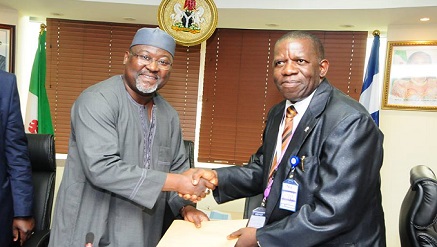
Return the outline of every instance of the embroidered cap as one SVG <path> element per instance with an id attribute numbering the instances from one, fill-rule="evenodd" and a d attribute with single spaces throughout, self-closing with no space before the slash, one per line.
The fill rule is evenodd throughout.
<path id="1" fill-rule="evenodd" d="M 174 57 L 176 43 L 173 37 L 157 27 L 158 28 L 142 28 L 137 31 L 134 37 L 130 47 L 132 47 L 136 45 L 148 45 L 163 49 L 167 51 Z"/>

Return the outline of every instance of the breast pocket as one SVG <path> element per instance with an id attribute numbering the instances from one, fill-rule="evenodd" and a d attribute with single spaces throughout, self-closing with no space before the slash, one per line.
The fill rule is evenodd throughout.
<path id="1" fill-rule="evenodd" d="M 304 204 L 310 204 L 313 202 L 314 194 L 318 187 L 318 183 L 319 163 L 319 159 L 315 156 L 305 156 L 304 159 L 302 155 L 300 164 L 296 167 L 294 179 L 299 183 L 299 193 L 298 208 Z"/>
<path id="2" fill-rule="evenodd" d="M 157 159 L 157 165 L 156 170 L 162 171 L 165 172 L 170 172 L 171 162 L 173 158 L 173 156 L 171 152 L 171 149 L 168 147 L 161 146 L 159 149 L 159 153 Z"/>

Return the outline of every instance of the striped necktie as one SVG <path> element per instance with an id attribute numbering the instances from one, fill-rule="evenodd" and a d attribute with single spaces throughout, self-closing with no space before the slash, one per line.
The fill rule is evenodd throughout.
<path id="1" fill-rule="evenodd" d="M 295 109 L 292 105 L 287 108 L 286 115 L 284 119 L 284 129 L 282 135 L 282 139 L 281 154 L 283 155 L 287 147 L 292 135 L 293 125 L 293 119 L 297 114 L 296 110 Z M 271 169 L 269 175 L 270 179 L 274 171 L 277 167 L 279 163 L 278 161 L 277 163 L 277 154 L 275 151 L 275 155 L 273 160 Z"/>

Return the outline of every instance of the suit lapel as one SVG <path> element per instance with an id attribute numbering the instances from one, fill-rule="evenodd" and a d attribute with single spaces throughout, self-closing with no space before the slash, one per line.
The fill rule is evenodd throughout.
<path id="1" fill-rule="evenodd" d="M 283 114 L 283 110 L 285 106 L 285 101 L 283 101 L 277 109 L 276 111 L 272 111 L 271 114 L 273 114 L 272 118 L 272 122 L 267 124 L 265 133 L 268 133 L 268 135 L 265 139 L 265 145 L 266 151 L 265 149 L 265 154 L 267 154 L 265 167 L 269 169 L 264 169 L 264 177 L 265 179 L 264 184 L 267 184 L 268 175 L 271 168 L 276 147 L 278 133 L 279 131 L 279 126 L 282 120 Z"/>

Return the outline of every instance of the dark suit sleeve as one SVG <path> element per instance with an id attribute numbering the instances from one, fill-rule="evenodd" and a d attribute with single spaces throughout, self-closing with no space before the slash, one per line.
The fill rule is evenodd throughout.
<path id="1" fill-rule="evenodd" d="M 382 134 L 373 122 L 371 118 L 363 114 L 355 113 L 333 123 L 320 124 L 314 134 L 323 132 L 328 134 L 324 137 L 308 138 L 306 145 L 311 150 L 319 149 L 313 155 L 314 159 L 309 159 L 307 167 L 311 166 L 315 167 L 314 172 L 309 169 L 301 176 L 315 175 L 311 181 L 315 181 L 313 189 L 308 194 L 312 194 L 311 202 L 304 205 L 295 213 L 281 219 L 257 230 L 257 238 L 262 246 L 326 246 L 332 239 L 339 238 L 344 234 L 360 226 L 363 230 L 378 226 L 378 223 L 362 219 L 377 219 L 374 214 L 380 212 L 374 209 L 380 206 L 379 179 L 379 172 L 382 162 Z M 330 130 L 319 126 L 329 126 Z"/>
<path id="2" fill-rule="evenodd" d="M 27 139 L 24 130 L 20 107 L 20 102 L 17 88 L 15 76 L 11 77 L 12 84 L 10 94 L 11 95 L 9 105 L 7 118 L 5 134 L 5 155 L 9 173 L 13 199 L 14 211 L 14 216 L 28 216 L 32 215 L 33 189 L 32 185 L 31 170 L 27 146 Z"/>
<path id="3" fill-rule="evenodd" d="M 252 163 L 245 166 L 238 166 L 223 168 L 216 169 L 219 183 L 218 187 L 214 190 L 213 194 L 215 199 L 218 203 L 222 203 L 227 202 L 232 200 L 256 195 L 262 193 L 263 175 L 263 169 L 261 164 L 257 163 Z"/>

